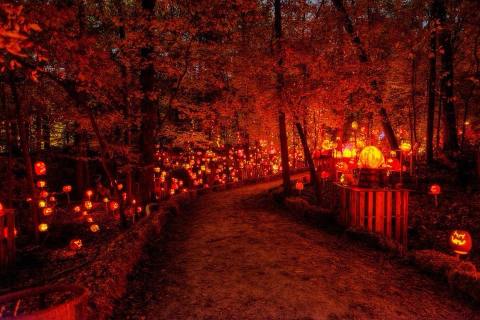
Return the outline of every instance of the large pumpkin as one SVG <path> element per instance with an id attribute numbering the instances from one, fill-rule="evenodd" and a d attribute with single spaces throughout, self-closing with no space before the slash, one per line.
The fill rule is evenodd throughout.
<path id="1" fill-rule="evenodd" d="M 455 253 L 464 255 L 468 254 L 472 247 L 472 240 L 471 236 L 468 231 L 458 230 L 453 230 L 450 235 L 449 242 L 451 247 Z"/>
<path id="2" fill-rule="evenodd" d="M 382 153 L 379 149 L 374 146 L 366 146 L 361 152 L 359 158 L 360 163 L 362 167 L 374 169 L 381 167 L 384 163 L 384 157 Z"/>

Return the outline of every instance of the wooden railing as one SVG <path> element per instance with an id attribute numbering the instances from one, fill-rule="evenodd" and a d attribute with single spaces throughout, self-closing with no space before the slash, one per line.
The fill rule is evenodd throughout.
<path id="1" fill-rule="evenodd" d="M 4 214 L 0 216 L 0 271 L 4 271 L 10 266 L 14 264 L 15 258 L 15 232 L 16 234 L 15 225 L 15 218 L 13 209 L 4 209 Z"/>
<path id="2" fill-rule="evenodd" d="M 371 188 L 363 188 L 352 186 L 347 186 L 336 184 L 339 191 L 340 208 L 339 217 L 340 223 L 346 227 L 353 227 L 370 232 L 374 232 L 382 235 L 389 239 L 397 241 L 405 250 L 407 246 L 409 190 L 405 189 Z"/>

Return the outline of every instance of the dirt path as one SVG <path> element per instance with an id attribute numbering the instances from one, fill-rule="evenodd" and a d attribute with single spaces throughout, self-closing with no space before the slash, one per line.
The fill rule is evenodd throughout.
<path id="1" fill-rule="evenodd" d="M 115 319 L 447 319 L 480 319 L 480 311 L 452 297 L 446 287 L 426 278 L 412 269 L 389 260 L 381 253 L 356 244 L 338 234 L 332 234 L 295 221 L 259 197 L 259 193 L 274 185 L 270 183 L 219 193 L 214 193 L 201 197 L 188 212 L 175 218 L 168 227 L 164 239 L 160 239 L 152 244 L 131 280 L 129 293 L 119 303 Z"/>

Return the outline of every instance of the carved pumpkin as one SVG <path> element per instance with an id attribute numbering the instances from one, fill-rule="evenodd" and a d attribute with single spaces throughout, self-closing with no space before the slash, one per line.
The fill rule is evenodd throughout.
<path id="1" fill-rule="evenodd" d="M 373 146 L 366 146 L 361 152 L 359 158 L 360 164 L 364 167 L 372 169 L 376 169 L 380 167 L 384 164 L 384 157 L 382 153 L 377 147 Z"/>
<path id="2" fill-rule="evenodd" d="M 91 232 L 94 232 L 95 233 L 99 231 L 100 229 L 98 225 L 99 224 L 92 224 L 90 227 Z"/>
<path id="3" fill-rule="evenodd" d="M 321 179 L 328 179 L 330 177 L 330 173 L 327 171 L 322 171 L 320 175 Z"/>
<path id="4" fill-rule="evenodd" d="M 401 151 L 405 152 L 409 152 L 411 149 L 411 144 L 407 142 L 402 142 L 400 146 L 399 147 Z"/>
<path id="5" fill-rule="evenodd" d="M 71 250 L 78 250 L 82 248 L 83 244 L 81 239 L 72 239 L 70 242 L 69 246 Z"/>
<path id="6" fill-rule="evenodd" d="M 388 158 L 386 162 L 387 167 L 391 170 L 394 171 L 400 171 L 401 167 L 400 162 L 398 159 L 394 158 Z"/>
<path id="7" fill-rule="evenodd" d="M 43 180 L 38 180 L 36 184 L 38 188 L 44 188 L 46 186 L 46 182 Z"/>
<path id="8" fill-rule="evenodd" d="M 85 209 L 90 210 L 93 208 L 93 205 L 91 201 L 85 201 L 84 204 Z"/>
<path id="9" fill-rule="evenodd" d="M 70 185 L 66 185 L 62 187 L 62 190 L 64 193 L 68 193 L 72 191 L 72 186 Z"/>
<path id="10" fill-rule="evenodd" d="M 114 211 L 118 209 L 119 207 L 119 206 L 118 202 L 114 201 L 110 201 L 109 206 L 110 210 Z"/>
<path id="11" fill-rule="evenodd" d="M 358 122 L 357 121 L 353 121 L 351 125 L 351 126 L 353 130 L 357 130 L 358 128 Z"/>
<path id="12" fill-rule="evenodd" d="M 38 230 L 41 232 L 46 232 L 48 229 L 48 224 L 44 223 L 42 223 L 38 225 Z"/>
<path id="13" fill-rule="evenodd" d="M 434 184 L 430 186 L 430 193 L 433 195 L 439 195 L 441 192 L 441 188 L 438 184 Z"/>
<path id="14" fill-rule="evenodd" d="M 458 254 L 465 255 L 469 253 L 472 247 L 472 240 L 471 236 L 468 231 L 460 230 L 455 230 L 450 233 L 449 241 L 450 245 L 454 252 Z"/>
<path id="15" fill-rule="evenodd" d="M 34 168 L 35 174 L 41 176 L 46 174 L 47 170 L 46 164 L 43 162 L 39 161 L 34 164 Z"/>
<path id="16" fill-rule="evenodd" d="M 337 170 L 341 172 L 345 172 L 348 171 L 348 166 L 345 162 L 341 161 L 342 162 L 338 162 L 336 165 Z"/>

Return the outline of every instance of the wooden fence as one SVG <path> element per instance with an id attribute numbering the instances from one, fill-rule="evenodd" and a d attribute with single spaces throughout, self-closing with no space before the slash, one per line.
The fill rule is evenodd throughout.
<path id="1" fill-rule="evenodd" d="M 407 245 L 409 190 L 401 189 L 362 188 L 353 186 L 344 186 L 337 183 L 337 187 L 339 191 L 340 209 L 339 217 L 340 223 L 346 227 L 353 227 L 370 232 L 374 232 L 382 235 L 399 243 L 406 249 Z"/>
<path id="2" fill-rule="evenodd" d="M 4 271 L 15 262 L 15 218 L 13 209 L 4 209 L 4 214 L 0 216 L 0 271 Z"/>

